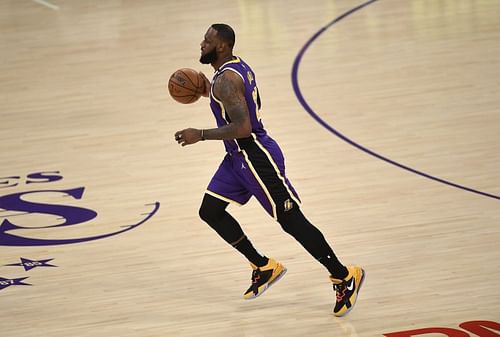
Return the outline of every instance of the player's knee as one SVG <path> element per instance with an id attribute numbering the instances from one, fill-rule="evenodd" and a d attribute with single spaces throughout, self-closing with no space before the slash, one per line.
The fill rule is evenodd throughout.
<path id="1" fill-rule="evenodd" d="M 209 219 L 210 215 L 209 211 L 206 206 L 202 203 L 200 206 L 198 214 L 202 221 L 208 222 L 208 217 Z"/>
<path id="2" fill-rule="evenodd" d="M 210 207 L 205 203 L 202 203 L 199 210 L 199 215 L 202 220 L 210 224 L 217 220 L 217 211 Z"/>
<path id="3" fill-rule="evenodd" d="M 227 203 L 217 199 L 207 194 L 206 194 L 203 200 L 199 210 L 199 215 L 202 220 L 209 224 L 216 223 L 224 214 L 226 206 L 227 208 Z"/>
<path id="4" fill-rule="evenodd" d="M 312 232 L 317 230 L 305 217 L 301 211 L 299 207 L 293 207 L 292 209 L 278 213 L 278 221 L 284 231 L 292 236 L 297 239 Z"/>
<path id="5" fill-rule="evenodd" d="M 295 226 L 292 225 L 292 224 L 285 222 L 280 222 L 280 224 L 283 230 L 288 234 L 295 238 L 297 233 Z"/>
<path id="6" fill-rule="evenodd" d="M 301 226 L 300 225 L 297 221 L 297 215 L 295 211 L 291 210 L 290 211 L 277 213 L 279 214 L 278 215 L 277 219 L 283 230 L 294 237 L 296 237 L 296 236 L 298 232 L 298 226 Z"/>

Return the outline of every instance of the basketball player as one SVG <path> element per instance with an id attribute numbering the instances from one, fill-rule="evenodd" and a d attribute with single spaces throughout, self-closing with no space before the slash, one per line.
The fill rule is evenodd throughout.
<path id="1" fill-rule="evenodd" d="M 320 231 L 306 219 L 300 209 L 300 198 L 285 175 L 284 157 L 277 143 L 267 134 L 260 117 L 259 112 L 261 101 L 254 72 L 241 58 L 233 55 L 235 36 L 233 29 L 225 24 L 213 24 L 207 31 L 201 44 L 201 52 L 200 63 L 211 64 L 216 71 L 211 82 L 201 73 L 206 85 L 204 96 L 210 97 L 210 106 L 217 123 L 218 128 L 206 129 L 188 128 L 175 133 L 176 142 L 184 146 L 207 140 L 223 140 L 227 153 L 208 186 L 199 211 L 199 216 L 225 240 L 248 259 L 253 270 L 251 279 L 252 283 L 243 296 L 247 300 L 260 295 L 270 286 L 281 278 L 287 270 L 282 264 L 271 258 L 261 255 L 254 247 L 238 223 L 226 210 L 229 203 L 245 204 L 253 195 L 265 210 L 317 260 L 328 270 L 336 296 L 336 301 L 333 311 L 336 316 L 342 316 L 349 312 L 355 304 L 364 276 L 363 268 L 355 266 L 345 266 L 339 261 Z"/>

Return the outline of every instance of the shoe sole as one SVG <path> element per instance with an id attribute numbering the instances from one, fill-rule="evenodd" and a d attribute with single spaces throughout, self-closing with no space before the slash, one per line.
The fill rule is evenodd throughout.
<path id="1" fill-rule="evenodd" d="M 263 294 L 268 289 L 275 283 L 279 281 L 286 273 L 287 272 L 287 268 L 284 267 L 282 271 L 270 282 L 266 284 L 264 288 L 257 294 L 255 294 L 251 297 L 243 298 L 246 300 L 251 300 L 256 298 Z"/>
<path id="2" fill-rule="evenodd" d="M 365 279 L 366 273 L 363 268 L 362 270 L 362 277 L 360 283 L 356 292 L 356 298 L 354 302 L 348 310 L 341 315 L 334 315 L 337 317 L 342 317 L 346 315 L 353 309 L 355 304 L 356 304 L 358 297 L 359 292 L 362 286 Z"/>

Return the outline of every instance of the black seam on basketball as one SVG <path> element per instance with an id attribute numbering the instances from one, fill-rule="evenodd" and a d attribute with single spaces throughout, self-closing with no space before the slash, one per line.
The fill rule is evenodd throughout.
<path id="1" fill-rule="evenodd" d="M 192 100 L 190 100 L 186 103 L 189 104 L 194 102 L 200 97 L 196 95 L 193 95 L 191 99 Z"/>
<path id="2" fill-rule="evenodd" d="M 188 97 L 192 96 L 197 97 L 197 96 L 196 94 L 180 95 L 176 95 L 172 94 L 172 97 L 176 97 L 180 98 L 184 97 Z"/>
<path id="3" fill-rule="evenodd" d="M 190 88 L 186 87 L 182 85 L 176 80 L 175 83 L 176 85 L 192 92 L 196 94 L 197 94 L 196 88 L 195 90 L 194 90 Z"/>
<path id="4" fill-rule="evenodd" d="M 182 70 L 177 70 L 182 73 L 183 73 L 186 78 L 193 84 L 194 87 L 195 85 L 196 90 L 195 88 L 195 93 L 198 93 L 198 89 L 197 91 L 198 85 L 196 85 L 186 73 Z"/>

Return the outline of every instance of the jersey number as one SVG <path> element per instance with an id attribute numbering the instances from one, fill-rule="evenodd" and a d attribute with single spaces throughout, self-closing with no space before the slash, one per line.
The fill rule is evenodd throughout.
<path id="1" fill-rule="evenodd" d="M 254 87 L 252 94 L 253 99 L 255 104 L 256 113 L 258 121 L 259 120 L 261 120 L 260 105 L 258 102 L 258 91 L 257 87 Z"/>

